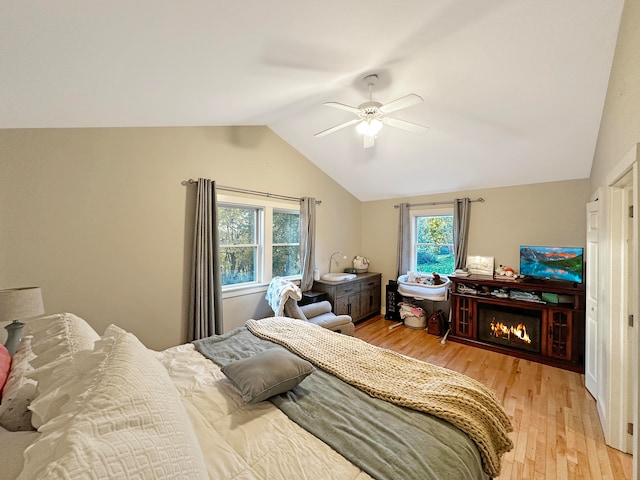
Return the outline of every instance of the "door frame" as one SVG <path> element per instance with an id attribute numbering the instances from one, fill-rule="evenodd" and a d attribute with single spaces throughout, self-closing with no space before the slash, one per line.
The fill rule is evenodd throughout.
<path id="1" fill-rule="evenodd" d="M 601 394 L 598 406 L 606 443 L 613 447 L 633 454 L 633 478 L 639 478 L 639 449 L 638 400 L 640 396 L 640 366 L 638 352 L 640 348 L 639 334 L 640 310 L 640 293 L 639 271 L 640 267 L 639 238 L 639 176 L 640 144 L 636 144 L 612 170 L 605 184 L 601 213 L 606 218 L 602 218 L 603 235 L 599 237 L 600 267 L 599 279 L 604 287 L 599 288 L 598 322 L 605 327 L 598 330 L 604 335 L 599 344 L 603 351 L 599 352 L 599 369 L 598 390 Z M 628 227 L 632 243 L 629 248 L 619 248 Z M 636 434 L 631 437 L 627 434 L 627 423 L 634 423 Z M 634 216 L 630 223 L 627 219 L 629 202 L 634 206 Z M 628 327 L 628 315 L 634 315 L 634 327 Z M 621 263 L 625 261 L 630 273 L 626 278 Z M 620 294 L 622 290 L 628 292 L 622 306 Z M 628 384 L 631 377 L 633 385 Z"/>
<path id="2" fill-rule="evenodd" d="M 626 240 L 630 233 L 633 238 L 633 232 L 629 232 L 628 212 L 630 191 L 633 187 L 633 169 L 630 169 L 609 188 L 610 209 L 608 234 L 609 238 L 608 263 L 608 317 L 610 321 L 609 344 L 610 348 L 609 371 L 610 382 L 608 391 L 609 419 L 605 433 L 610 445 L 624 452 L 632 453 L 632 437 L 627 431 L 627 423 L 634 423 L 633 413 L 634 389 L 629 389 L 629 379 L 633 379 L 634 357 L 636 350 L 633 339 L 637 329 L 629 326 L 629 317 L 632 313 L 630 294 L 633 282 L 629 267 L 632 262 L 631 253 L 627 246 Z"/>

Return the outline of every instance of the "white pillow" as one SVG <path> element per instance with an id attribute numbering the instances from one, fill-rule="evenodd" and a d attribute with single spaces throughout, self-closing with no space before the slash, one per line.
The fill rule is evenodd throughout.
<path id="1" fill-rule="evenodd" d="M 38 413 L 34 416 L 27 408 L 36 395 L 37 382 L 29 377 L 36 367 L 40 368 L 42 376 L 61 363 L 69 363 L 79 351 L 93 348 L 94 342 L 100 338 L 93 328 L 83 319 L 71 313 L 62 313 L 25 321 L 22 341 L 13 358 L 10 376 L 3 392 L 3 400 L 0 406 L 0 426 L 12 431 L 23 430 L 33 430 L 44 423 Z M 65 378 L 76 375 L 75 371 L 71 367 L 59 371 L 59 381 L 63 373 Z M 46 411 L 53 409 L 50 415 L 55 415 L 55 404 L 47 405 Z M 38 397 L 44 396 L 47 392 L 38 391 Z"/>
<path id="2" fill-rule="evenodd" d="M 38 478 L 56 479 L 60 478 L 125 479 L 131 478 L 150 479 L 208 479 L 204 460 L 192 426 L 180 398 L 165 369 L 150 350 L 146 349 L 134 336 L 114 326 L 110 326 L 91 352 L 81 352 L 72 360 L 73 366 L 80 375 L 80 380 L 70 380 L 65 384 L 59 384 L 55 377 L 67 367 L 62 363 L 48 375 L 35 375 L 47 391 L 54 392 L 47 383 L 57 383 L 58 398 L 51 394 L 50 401 L 60 402 L 59 414 L 40 427 L 41 436 L 25 451 L 25 464 L 18 480 Z"/>
<path id="3" fill-rule="evenodd" d="M 38 358 L 31 364 L 36 368 L 75 354 L 80 351 L 93 349 L 94 344 L 100 337 L 90 325 L 83 319 L 71 313 L 61 313 L 25 321 L 24 335 L 33 335 L 32 349 Z"/>
<path id="4" fill-rule="evenodd" d="M 37 392 L 37 397 L 30 406 L 32 426 L 37 429 L 50 419 L 58 415 L 62 400 L 51 401 L 49 395 L 61 385 L 74 380 L 78 380 L 80 376 L 75 365 L 71 361 L 82 351 L 93 349 L 94 344 L 100 337 L 90 325 L 83 319 L 71 313 L 61 313 L 26 321 L 25 332 L 33 337 L 31 344 L 35 357 L 29 362 L 34 369 L 27 372 L 27 377 L 38 378 L 53 375 L 53 371 L 57 369 L 56 376 L 51 378 L 55 382 L 38 383 Z"/>
<path id="5" fill-rule="evenodd" d="M 12 431 L 20 431 L 33 430 L 31 422 L 31 413 L 27 407 L 36 395 L 36 381 L 27 377 L 28 372 L 33 370 L 29 363 L 35 356 L 32 351 L 31 346 L 32 336 L 25 336 L 22 340 L 13 357 L 9 376 L 3 390 L 2 401 L 0 404 L 0 425 L 6 429 Z"/>

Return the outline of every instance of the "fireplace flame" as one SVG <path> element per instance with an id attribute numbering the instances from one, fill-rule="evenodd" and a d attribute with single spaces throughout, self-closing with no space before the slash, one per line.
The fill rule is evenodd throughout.
<path id="1" fill-rule="evenodd" d="M 517 338 L 524 342 L 524 343 L 531 344 L 531 339 L 527 333 L 526 326 L 520 323 L 516 326 L 508 326 L 501 322 L 496 322 L 495 318 L 494 316 L 490 325 L 491 331 L 491 335 L 497 338 L 500 337 L 505 337 L 509 340 L 511 340 L 512 336 Z"/>

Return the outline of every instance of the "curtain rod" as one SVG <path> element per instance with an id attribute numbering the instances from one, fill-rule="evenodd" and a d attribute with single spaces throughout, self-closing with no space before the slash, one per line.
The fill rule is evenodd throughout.
<path id="1" fill-rule="evenodd" d="M 453 201 L 442 201 L 438 202 L 429 202 L 423 203 L 409 204 L 409 207 L 425 206 L 446 205 L 452 204 L 455 202 Z M 477 202 L 484 203 L 485 200 L 481 197 L 474 200 L 475 199 L 470 199 L 470 202 Z M 399 208 L 399 205 L 394 205 L 394 208 Z"/>
<path id="2" fill-rule="evenodd" d="M 216 189 L 221 190 L 239 193 L 261 196 L 283 200 L 294 201 L 298 202 L 302 201 L 302 198 L 282 195 L 239 188 L 220 185 L 216 185 Z M 181 181 L 181 184 L 185 186 L 191 184 L 197 184 L 199 181 L 192 179 Z M 316 200 L 315 203 L 317 204 L 321 204 L 321 200 Z"/>

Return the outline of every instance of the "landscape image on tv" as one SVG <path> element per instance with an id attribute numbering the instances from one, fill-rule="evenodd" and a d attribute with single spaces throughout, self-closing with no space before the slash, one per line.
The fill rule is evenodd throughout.
<path id="1" fill-rule="evenodd" d="M 578 283 L 582 283 L 583 279 L 583 248 L 565 247 L 520 246 L 520 274 L 535 278 L 566 281 Z"/>

